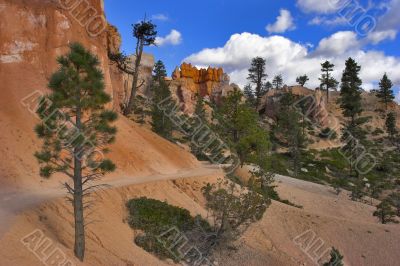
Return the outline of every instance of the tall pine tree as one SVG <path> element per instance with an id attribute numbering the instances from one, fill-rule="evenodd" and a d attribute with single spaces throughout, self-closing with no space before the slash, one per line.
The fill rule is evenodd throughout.
<path id="1" fill-rule="evenodd" d="M 283 79 L 281 74 L 277 75 L 273 78 L 272 85 L 275 89 L 278 89 L 282 88 L 283 84 Z"/>
<path id="2" fill-rule="evenodd" d="M 117 119 L 117 114 L 104 108 L 111 100 L 110 96 L 104 91 L 104 83 L 99 60 L 80 44 L 72 44 L 70 53 L 57 59 L 60 69 L 52 75 L 49 84 L 51 93 L 42 99 L 38 112 L 41 122 L 35 129 L 39 138 L 43 140 L 43 148 L 34 154 L 40 163 L 40 175 L 45 178 L 49 178 L 55 173 L 61 173 L 69 177 L 73 184 L 66 181 L 64 185 L 72 198 L 75 223 L 75 240 L 74 251 L 77 258 L 83 262 L 85 251 L 85 230 L 84 211 L 85 207 L 90 207 L 88 202 L 84 202 L 84 196 L 88 195 L 97 186 L 90 186 L 91 182 L 102 177 L 106 173 L 114 170 L 115 166 L 111 161 L 103 158 L 102 154 L 106 152 L 106 146 L 115 140 L 116 128 L 109 124 Z"/>
<path id="3" fill-rule="evenodd" d="M 275 129 L 276 134 L 282 137 L 288 148 L 291 159 L 293 164 L 293 168 L 294 174 L 297 178 L 301 167 L 301 157 L 304 149 L 306 148 L 307 140 L 305 133 L 302 127 L 303 125 L 303 117 L 293 106 L 295 99 L 294 95 L 291 93 L 284 94 L 280 100 L 280 106 L 277 119 L 277 125 Z"/>
<path id="4" fill-rule="evenodd" d="M 154 132 L 167 139 L 171 139 L 172 133 L 174 127 L 172 122 L 164 111 L 159 108 L 159 104 L 165 100 L 169 101 L 173 101 L 169 87 L 165 80 L 166 74 L 166 70 L 163 62 L 159 60 L 155 65 L 153 72 L 153 99 L 151 111 L 152 124 L 152 129 Z"/>
<path id="5" fill-rule="evenodd" d="M 227 143 L 230 147 L 238 156 L 242 165 L 246 162 L 254 163 L 260 152 L 263 153 L 267 153 L 269 148 L 269 139 L 267 133 L 258 124 L 258 113 L 246 103 L 242 102 L 243 95 L 240 90 L 235 89 L 234 91 L 230 92 L 228 96 L 224 98 L 222 106 L 217 108 L 214 114 L 218 122 L 215 126 L 217 132 Z"/>
<path id="6" fill-rule="evenodd" d="M 256 103 L 256 107 L 259 105 L 261 98 L 264 93 L 264 82 L 267 76 L 265 72 L 266 64 L 266 60 L 260 57 L 255 57 L 257 58 L 252 59 L 251 66 L 248 71 L 249 72 L 248 76 L 248 80 L 255 85 L 255 89 L 254 92 L 256 100 L 255 105 Z"/>
<path id="7" fill-rule="evenodd" d="M 341 81 L 341 88 L 339 101 L 344 117 L 347 118 L 345 125 L 342 130 L 343 131 L 342 140 L 345 143 L 342 149 L 346 154 L 349 162 L 350 172 L 351 176 L 353 172 L 353 167 L 359 154 L 357 149 L 355 149 L 359 142 L 363 140 L 365 136 L 365 131 L 360 127 L 366 122 L 365 118 L 360 117 L 363 111 L 361 103 L 362 82 L 359 75 L 361 68 L 353 58 L 349 58 L 346 62 Z M 358 173 L 356 170 L 356 174 L 358 177 Z"/>
<path id="8" fill-rule="evenodd" d="M 385 110 L 387 113 L 388 108 L 388 104 L 392 102 L 395 98 L 394 94 L 392 89 L 393 85 L 392 81 L 388 78 L 386 72 L 380 81 L 379 86 L 379 90 L 376 91 L 376 95 L 380 100 L 381 102 L 385 104 Z"/>
<path id="9" fill-rule="evenodd" d="M 250 106 L 258 107 L 256 105 L 256 99 L 253 91 L 250 84 L 247 84 L 244 88 L 243 90 L 246 100 Z"/>
<path id="10" fill-rule="evenodd" d="M 333 71 L 335 65 L 329 62 L 330 61 L 325 61 L 325 62 L 321 64 L 321 69 L 322 73 L 321 78 L 318 79 L 321 81 L 321 87 L 325 87 L 327 99 L 327 103 L 329 100 L 329 90 L 332 89 L 336 89 L 338 84 L 338 82 L 331 76 L 331 72 Z"/>
<path id="11" fill-rule="evenodd" d="M 387 115 L 385 123 L 387 133 L 388 133 L 391 140 L 394 140 L 395 135 L 396 136 L 398 132 L 397 128 L 396 117 L 395 113 L 391 112 Z"/>

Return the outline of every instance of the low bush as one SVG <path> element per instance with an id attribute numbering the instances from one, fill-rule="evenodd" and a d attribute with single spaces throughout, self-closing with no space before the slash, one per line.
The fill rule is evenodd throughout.
<path id="1" fill-rule="evenodd" d="M 170 205 L 168 203 L 153 199 L 143 198 L 131 199 L 126 203 L 129 213 L 128 224 L 134 229 L 144 231 L 135 237 L 135 243 L 148 252 L 150 252 L 162 259 L 170 258 L 176 262 L 179 262 L 182 258 L 173 253 L 165 247 L 163 242 L 159 241 L 159 236 L 172 228 L 176 228 L 183 234 L 192 230 L 196 227 L 201 227 L 204 231 L 209 231 L 211 227 L 208 222 L 199 216 L 193 217 L 191 216 L 189 211 L 185 209 Z"/>

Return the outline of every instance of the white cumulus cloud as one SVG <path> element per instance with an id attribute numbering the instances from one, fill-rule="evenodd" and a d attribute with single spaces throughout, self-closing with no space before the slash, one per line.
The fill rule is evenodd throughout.
<path id="1" fill-rule="evenodd" d="M 393 40 L 396 39 L 397 33 L 397 31 L 395 30 L 386 30 L 382 31 L 374 31 L 369 34 L 368 33 L 367 40 L 369 41 L 373 44 L 378 44 L 383 41 L 389 39 L 389 40 Z"/>
<path id="2" fill-rule="evenodd" d="M 179 45 L 182 41 L 182 34 L 178 31 L 174 29 L 169 33 L 169 34 L 164 37 L 157 37 L 155 41 L 155 42 L 157 46 L 174 45 Z"/>
<path id="3" fill-rule="evenodd" d="M 349 24 L 348 20 L 344 17 L 338 16 L 333 17 L 335 18 L 330 18 L 326 16 L 318 16 L 316 17 L 315 17 L 307 24 L 312 25 L 317 25 L 334 26 L 347 25 Z"/>
<path id="4" fill-rule="evenodd" d="M 400 58 L 386 55 L 384 52 L 371 50 L 367 51 L 363 50 L 354 33 L 350 32 L 338 32 L 327 38 L 321 40 L 318 46 L 313 50 L 306 44 L 298 43 L 284 37 L 275 35 L 266 37 L 245 32 L 240 34 L 233 34 L 224 46 L 220 47 L 204 49 L 187 57 L 184 61 L 196 65 L 209 66 L 221 66 L 231 77 L 231 81 L 238 84 L 243 87 L 247 82 L 248 67 L 250 67 L 251 59 L 257 56 L 261 56 L 267 60 L 267 65 L 266 69 L 270 81 L 274 75 L 282 74 L 286 84 L 291 85 L 295 84 L 296 77 L 305 73 L 311 78 L 307 86 L 313 88 L 319 86 L 320 69 L 320 65 L 323 61 L 328 60 L 335 64 L 335 70 L 333 74 L 339 81 L 345 64 L 345 60 L 352 56 L 362 67 L 360 75 L 363 81 L 363 88 L 367 90 L 373 89 L 386 71 L 387 73 L 397 87 L 400 86 Z"/>
<path id="5" fill-rule="evenodd" d="M 359 42 L 356 33 L 349 31 L 340 31 L 328 37 L 324 38 L 320 41 L 317 49 L 315 53 L 323 55 L 328 56 L 340 55 L 347 51 L 351 49 L 359 49 Z"/>
<path id="6" fill-rule="evenodd" d="M 151 16 L 152 21 L 153 20 L 160 21 L 168 21 L 169 19 L 169 17 L 167 15 L 163 14 L 155 14 Z"/>
<path id="7" fill-rule="evenodd" d="M 381 31 L 383 30 L 394 29 L 398 30 L 400 27 L 400 17 L 398 13 L 400 9 L 400 0 L 391 0 L 386 4 L 386 8 L 387 12 L 379 18 L 378 19 L 377 26 L 377 30 Z"/>
<path id="8" fill-rule="evenodd" d="M 328 0 L 324 1 L 318 0 L 297 0 L 297 6 L 303 11 L 307 13 L 330 13 L 334 12 L 339 9 L 343 1 L 344 0 Z"/>
<path id="9" fill-rule="evenodd" d="M 266 26 L 266 30 L 270 33 L 282 33 L 288 30 L 292 30 L 295 29 L 295 26 L 292 15 L 291 15 L 290 11 L 289 11 L 285 9 L 280 9 L 280 14 L 277 18 L 275 23 L 273 24 L 269 24 Z"/>

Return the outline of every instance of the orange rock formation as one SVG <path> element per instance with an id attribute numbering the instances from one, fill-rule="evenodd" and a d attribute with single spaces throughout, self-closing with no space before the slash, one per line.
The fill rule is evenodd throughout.
<path id="1" fill-rule="evenodd" d="M 224 80 L 224 72 L 222 68 L 215 68 L 209 67 L 206 69 L 198 69 L 190 64 L 186 63 L 182 63 L 181 68 L 176 68 L 172 75 L 173 80 L 184 81 L 188 81 L 189 83 L 187 87 L 190 91 L 194 93 L 198 93 L 203 96 L 210 96 L 214 88 L 221 84 Z"/>
<path id="2" fill-rule="evenodd" d="M 222 68 L 213 68 L 209 67 L 206 69 L 200 69 L 200 70 L 190 64 L 184 63 L 183 63 L 180 68 L 180 77 L 183 78 L 191 78 L 193 79 L 195 83 L 202 83 L 210 81 L 217 82 L 221 82 L 224 73 Z"/>

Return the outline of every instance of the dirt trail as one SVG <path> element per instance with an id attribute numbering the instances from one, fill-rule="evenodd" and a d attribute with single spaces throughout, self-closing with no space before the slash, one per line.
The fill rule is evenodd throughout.
<path id="1" fill-rule="evenodd" d="M 32 209 L 42 203 L 64 197 L 66 193 L 61 184 L 57 187 L 51 187 L 46 189 L 20 190 L 0 189 L 0 240 L 11 224 L 14 218 L 26 210 Z M 113 189 L 126 186 L 144 184 L 152 182 L 169 180 L 173 180 L 185 178 L 199 177 L 212 175 L 220 172 L 220 167 L 215 165 L 204 164 L 197 168 L 182 169 L 170 174 L 163 174 L 147 175 L 131 177 L 122 177 L 115 179 L 109 179 L 105 178 L 97 183 L 107 185 L 107 189 Z"/>

